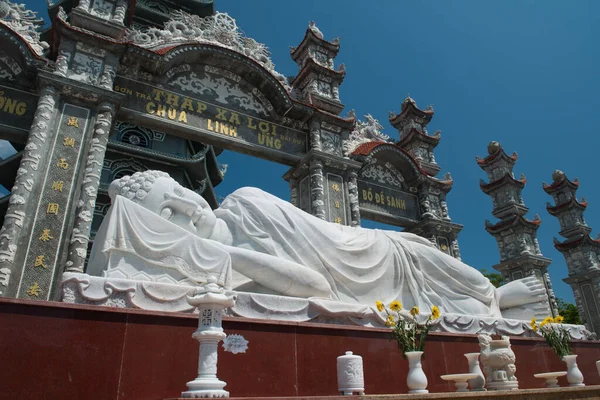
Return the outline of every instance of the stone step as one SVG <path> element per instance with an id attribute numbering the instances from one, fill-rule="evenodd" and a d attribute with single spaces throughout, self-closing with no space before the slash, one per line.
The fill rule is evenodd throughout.
<path id="1" fill-rule="evenodd" d="M 501 400 L 564 400 L 587 399 L 600 399 L 600 386 L 587 386 L 583 387 L 568 387 L 541 389 L 526 389 L 511 391 L 477 392 L 454 392 L 422 394 L 399 394 L 377 395 L 337 396 L 308 396 L 286 397 L 232 397 L 228 400 L 402 400 L 406 399 L 415 400 L 428 399 L 426 400 L 445 399 Z M 171 398 L 166 400 L 188 400 L 181 398 Z"/>

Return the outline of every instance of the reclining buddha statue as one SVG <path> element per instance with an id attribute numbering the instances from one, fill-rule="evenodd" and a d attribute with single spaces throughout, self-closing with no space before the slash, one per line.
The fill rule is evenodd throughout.
<path id="1" fill-rule="evenodd" d="M 415 305 L 425 310 L 436 304 L 443 312 L 485 317 L 529 319 L 533 316 L 549 315 L 546 288 L 533 276 L 495 288 L 479 271 L 440 251 L 426 239 L 410 233 L 345 226 L 328 222 L 308 214 L 291 204 L 256 188 L 241 188 L 230 194 L 214 212 L 202 196 L 181 186 L 166 173 L 158 171 L 144 171 L 115 180 L 109 188 L 112 205 L 96 236 L 87 272 L 91 275 L 130 278 L 140 271 L 157 281 L 193 285 L 205 282 L 209 274 L 216 276 L 219 284 L 226 288 L 242 292 L 331 301 L 347 304 L 374 306 L 377 299 L 387 303 L 398 299 L 408 308 Z"/>

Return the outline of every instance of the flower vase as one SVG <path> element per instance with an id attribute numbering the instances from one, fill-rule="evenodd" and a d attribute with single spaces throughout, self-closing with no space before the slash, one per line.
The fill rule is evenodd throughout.
<path id="1" fill-rule="evenodd" d="M 471 391 L 487 391 L 484 387 L 485 383 L 485 378 L 483 373 L 480 367 L 479 360 L 480 353 L 467 353 L 463 355 L 468 359 L 469 373 L 477 374 L 477 377 L 472 379 L 468 380 Z"/>
<path id="2" fill-rule="evenodd" d="M 563 361 L 567 364 L 567 381 L 569 382 L 569 386 L 586 386 L 583 382 L 584 378 L 576 362 L 577 355 L 567 355 L 563 357 Z"/>
<path id="3" fill-rule="evenodd" d="M 426 376 L 422 368 L 421 359 L 423 352 L 421 351 L 410 351 L 405 353 L 409 363 L 409 369 L 407 377 L 407 385 L 409 389 L 408 393 L 428 393 L 427 387 L 428 381 Z"/>

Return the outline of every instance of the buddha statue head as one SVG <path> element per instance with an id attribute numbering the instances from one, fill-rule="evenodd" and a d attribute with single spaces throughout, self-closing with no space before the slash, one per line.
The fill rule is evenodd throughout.
<path id="1" fill-rule="evenodd" d="M 108 192 L 112 202 L 118 194 L 136 203 L 176 225 L 202 238 L 209 238 L 216 224 L 216 217 L 206 200 L 199 194 L 182 186 L 166 173 L 161 171 L 145 171 L 137 172 L 130 176 L 125 176 L 112 182 L 109 187 Z"/>

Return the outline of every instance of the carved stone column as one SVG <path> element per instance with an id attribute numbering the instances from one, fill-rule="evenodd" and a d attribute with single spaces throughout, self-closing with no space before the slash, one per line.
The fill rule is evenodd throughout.
<path id="1" fill-rule="evenodd" d="M 310 128 L 310 138 L 311 148 L 315 150 L 322 150 L 321 141 L 321 131 L 320 122 L 315 120 L 314 119 L 311 123 Z"/>
<path id="2" fill-rule="evenodd" d="M 198 370 L 198 377 L 194 380 L 187 383 L 189 390 L 181 393 L 183 398 L 229 397 L 229 392 L 225 391 L 226 382 L 220 381 L 217 376 L 218 345 L 226 336 L 222 328 L 222 310 L 234 306 L 236 294 L 226 292 L 216 283 L 217 279 L 211 275 L 208 279 L 208 283 L 204 286 L 196 289 L 193 296 L 187 298 L 188 302 L 193 306 L 197 307 L 199 319 L 198 328 L 192 336 L 200 343 Z"/>
<path id="3" fill-rule="evenodd" d="M 28 206 L 31 200 L 32 191 L 39 190 L 43 177 L 46 160 L 50 153 L 50 146 L 52 142 L 49 137 L 53 129 L 56 112 L 56 104 L 59 98 L 59 92 L 52 86 L 43 86 L 40 92 L 40 96 L 30 132 L 16 177 L 3 225 L 0 231 L 0 294 L 14 297 L 18 289 L 18 282 L 22 273 L 25 250 L 19 247 L 19 241 L 22 231 L 29 225 L 26 216 L 26 209 L 34 209 Z M 22 257 L 15 259 L 18 251 Z"/>
<path id="4" fill-rule="evenodd" d="M 71 272 L 83 272 L 89 241 L 93 216 L 106 148 L 115 111 L 115 105 L 105 102 L 98 106 L 98 112 L 95 124 L 93 130 L 93 135 L 90 146 L 82 184 L 82 188 L 77 206 L 74 226 L 69 248 L 68 256 L 68 260 L 66 264 L 66 271 Z"/>
<path id="5" fill-rule="evenodd" d="M 360 226 L 360 209 L 358 193 L 357 180 L 357 172 L 353 170 L 348 172 L 348 195 L 350 206 L 351 226 Z"/>
<path id="6" fill-rule="evenodd" d="M 114 13 L 111 19 L 111 22 L 118 24 L 123 25 L 127 9 L 127 2 L 124 0 L 119 0 L 117 3 Z"/>
<path id="7" fill-rule="evenodd" d="M 326 219 L 324 186 L 323 167 L 322 161 L 316 159 L 310 160 L 310 182 L 312 213 L 316 217 L 324 220 Z"/>
<path id="8" fill-rule="evenodd" d="M 54 73 L 60 76 L 67 77 L 69 68 L 69 64 L 74 51 L 75 51 L 75 43 L 71 41 L 67 40 L 63 40 L 60 44 L 58 54 L 55 65 L 55 69 Z"/>
<path id="9" fill-rule="evenodd" d="M 298 184 L 297 179 L 293 178 L 290 178 L 289 182 L 290 192 L 290 203 L 296 207 L 298 207 Z"/>

